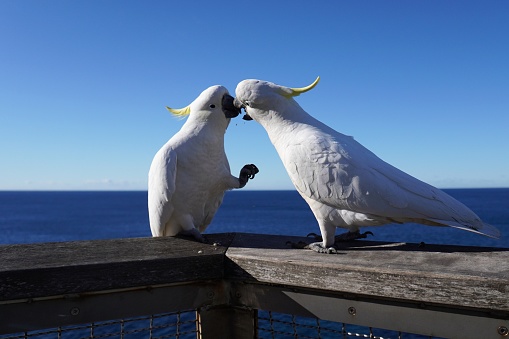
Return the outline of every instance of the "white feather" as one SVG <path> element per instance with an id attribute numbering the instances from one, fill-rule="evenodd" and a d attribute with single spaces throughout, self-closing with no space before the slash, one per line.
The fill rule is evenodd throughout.
<path id="1" fill-rule="evenodd" d="M 309 115 L 288 95 L 289 89 L 269 82 L 257 80 L 244 80 L 238 84 L 236 91 L 236 99 L 245 105 L 246 113 L 265 128 L 283 163 L 295 187 L 309 205 L 318 221 L 322 234 L 324 247 L 331 246 L 334 242 L 335 227 L 342 227 L 357 232 L 360 226 L 373 226 L 391 223 L 403 223 L 412 222 L 435 226 L 450 226 L 493 237 L 499 237 L 499 231 L 492 226 L 482 222 L 478 216 L 463 204 L 440 190 L 413 177 L 385 162 L 352 138 L 336 131 Z"/>
<path id="2" fill-rule="evenodd" d="M 201 93 L 199 97 L 190 105 L 191 113 L 182 128 L 158 151 L 153 160 L 149 171 L 148 186 L 148 204 L 150 225 L 153 236 L 173 236 L 182 232 L 200 238 L 199 232 L 203 232 L 210 223 L 222 202 L 225 191 L 231 189 L 240 187 L 239 179 L 231 175 L 228 161 L 224 148 L 224 135 L 230 120 L 226 118 L 222 110 L 222 97 L 229 93 L 223 86 L 212 86 Z"/>

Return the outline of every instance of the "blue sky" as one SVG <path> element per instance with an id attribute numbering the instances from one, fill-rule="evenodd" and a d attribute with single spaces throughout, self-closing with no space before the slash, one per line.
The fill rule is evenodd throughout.
<path id="1" fill-rule="evenodd" d="M 226 86 L 233 95 L 237 83 L 248 78 L 267 80 L 290 87 L 303 87 L 321 75 L 321 81 L 315 89 L 297 98 L 302 107 L 319 119 L 342 133 L 351 135 L 381 158 L 412 175 L 438 187 L 509 187 L 509 1 L 250 1 L 89 1 L 1 0 L 0 5 L 0 190 L 117 190 L 146 189 L 148 169 L 153 155 L 184 123 L 167 113 L 164 106 L 185 107 L 208 86 L 219 84 Z M 264 130 L 257 123 L 233 119 L 226 134 L 226 149 L 234 175 L 247 163 L 255 163 L 261 171 L 246 189 L 294 189 Z"/>

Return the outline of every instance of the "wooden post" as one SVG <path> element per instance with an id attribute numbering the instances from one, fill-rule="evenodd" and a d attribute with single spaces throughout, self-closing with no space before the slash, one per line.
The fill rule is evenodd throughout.
<path id="1" fill-rule="evenodd" d="M 245 307 L 226 306 L 221 306 L 202 308 L 197 311 L 198 329 L 197 339 L 214 339 L 218 338 L 229 339 L 252 339 L 256 338 L 255 331 L 256 311 Z"/>

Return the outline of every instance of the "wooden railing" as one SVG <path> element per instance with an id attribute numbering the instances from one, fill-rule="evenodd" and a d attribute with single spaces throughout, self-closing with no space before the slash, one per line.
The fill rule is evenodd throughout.
<path id="1" fill-rule="evenodd" d="M 0 334 L 23 332 L 47 328 L 183 310 L 195 309 L 198 313 L 197 334 L 200 338 L 257 338 L 256 313 L 259 309 L 332 321 L 447 338 L 503 338 L 509 334 L 509 249 L 358 241 L 347 243 L 334 255 L 319 254 L 306 250 L 288 248 L 285 242 L 303 240 L 295 237 L 238 233 L 207 235 L 208 245 L 181 238 L 142 238 L 0 246 Z"/>

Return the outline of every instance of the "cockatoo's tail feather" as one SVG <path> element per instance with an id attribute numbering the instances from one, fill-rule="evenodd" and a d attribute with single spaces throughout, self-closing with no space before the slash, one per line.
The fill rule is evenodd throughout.
<path id="1" fill-rule="evenodd" d="M 455 221 L 438 220 L 434 219 L 434 220 L 430 218 L 430 220 L 452 227 L 472 232 L 490 237 L 496 239 L 500 238 L 500 231 L 492 225 L 485 223 L 479 220 L 475 225 L 475 226 L 467 224 L 463 224 L 459 222 Z"/>

